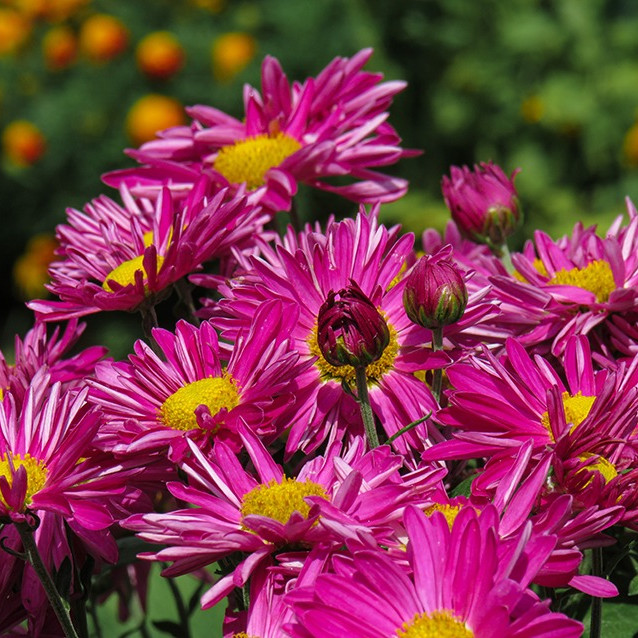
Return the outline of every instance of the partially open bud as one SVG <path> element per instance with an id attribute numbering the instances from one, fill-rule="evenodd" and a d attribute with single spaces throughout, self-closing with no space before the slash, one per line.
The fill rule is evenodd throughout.
<path id="1" fill-rule="evenodd" d="M 466 237 L 480 243 L 484 243 L 496 248 L 502 246 L 507 238 L 515 231 L 522 218 L 522 214 L 513 180 L 520 169 L 516 169 L 509 178 L 500 167 L 490 162 L 482 162 L 471 171 L 466 165 L 461 168 L 451 166 L 451 177 L 443 176 L 441 185 L 444 198 L 453 218 L 459 229 Z"/>
<path id="2" fill-rule="evenodd" d="M 351 285 L 337 292 L 331 291 L 326 302 L 321 306 L 318 316 L 318 327 L 317 338 L 319 347 L 324 357 L 331 365 L 338 366 L 350 365 L 354 367 L 364 367 L 377 360 L 381 357 L 390 340 L 389 330 L 385 320 L 370 300 L 355 282 L 351 280 Z"/>
<path id="3" fill-rule="evenodd" d="M 438 328 L 458 321 L 463 315 L 468 299 L 467 289 L 464 282 L 462 274 L 452 262 L 446 259 L 449 251 L 444 248 L 433 255 L 426 255 L 417 262 L 407 277 L 403 295 L 403 301 L 406 312 L 411 321 L 429 329 Z"/>

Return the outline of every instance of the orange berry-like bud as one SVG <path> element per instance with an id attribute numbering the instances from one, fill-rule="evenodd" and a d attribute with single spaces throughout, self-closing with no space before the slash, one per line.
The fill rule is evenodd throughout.
<path id="1" fill-rule="evenodd" d="M 51 70 L 59 70 L 64 69 L 71 65 L 75 60 L 77 55 L 77 39 L 73 29 L 66 25 L 62 25 L 51 28 L 44 36 L 42 42 L 42 50 L 46 66 Z"/>
<path id="2" fill-rule="evenodd" d="M 174 98 L 158 94 L 149 94 L 137 100 L 132 106 L 127 115 L 126 124 L 127 133 L 134 144 L 139 145 L 154 138 L 157 132 L 174 126 L 185 124 L 185 113 L 182 105 Z"/>
<path id="3" fill-rule="evenodd" d="M 2 143 L 4 152 L 11 162 L 18 166 L 25 167 L 34 164 L 44 153 L 46 149 L 46 142 L 44 137 L 38 128 L 30 122 L 25 120 L 15 120 L 8 125 L 4 130 L 2 136 Z"/>
<path id="4" fill-rule="evenodd" d="M 95 14 L 86 20 L 82 25 L 80 32 L 80 47 L 84 55 L 93 62 L 106 62 L 116 57 L 124 51 L 128 45 L 129 35 L 128 31 L 124 24 L 116 17 L 104 14 Z"/>
<path id="5" fill-rule="evenodd" d="M 164 79 L 169 77 L 178 71 L 184 63 L 184 49 L 172 33 L 165 31 L 159 31 L 147 35 L 140 41 L 136 49 L 136 56 L 137 64 L 141 71 L 152 78 Z"/>
<path id="6" fill-rule="evenodd" d="M 22 14 L 12 9 L 0 9 L 0 55 L 5 55 L 14 53 L 26 40 L 30 33 L 31 29 L 30 21 Z"/>
<path id="7" fill-rule="evenodd" d="M 638 166 L 638 122 L 630 127 L 625 135 L 623 143 L 623 155 L 626 162 L 629 166 Z"/>
<path id="8" fill-rule="evenodd" d="M 50 234 L 39 234 L 29 239 L 25 251 L 14 263 L 13 272 L 14 282 L 23 299 L 28 300 L 37 298 L 48 293 L 44 286 L 49 282 L 48 267 L 57 257 L 55 251 L 58 246 L 58 241 Z"/>
<path id="9" fill-rule="evenodd" d="M 256 52 L 256 41 L 250 34 L 239 32 L 231 32 L 219 36 L 213 43 L 211 50 L 211 57 L 213 72 L 216 78 L 221 81 L 229 81 L 244 69 L 254 57 Z"/>

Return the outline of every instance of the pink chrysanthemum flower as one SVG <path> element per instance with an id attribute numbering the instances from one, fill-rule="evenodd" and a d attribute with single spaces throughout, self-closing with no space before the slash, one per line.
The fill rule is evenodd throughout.
<path id="1" fill-rule="evenodd" d="M 638 361 L 630 366 L 622 364 L 616 372 L 594 371 L 589 343 L 586 337 L 572 337 L 568 342 L 562 366 L 555 368 L 539 355 L 531 357 L 516 339 L 509 339 L 506 344 L 506 355 L 499 360 L 486 350 L 482 357 L 474 356 L 450 367 L 447 371 L 452 388 L 448 394 L 449 405 L 436 416 L 440 422 L 452 427 L 453 440 L 438 444 L 436 450 L 425 451 L 427 460 L 488 457 L 503 449 L 514 449 L 531 439 L 536 451 L 558 445 L 562 439 L 587 436 L 593 444 L 594 439 L 628 441 L 636 424 Z"/>
<path id="2" fill-rule="evenodd" d="M 334 366 L 325 359 L 318 344 L 318 313 L 331 292 L 337 292 L 355 283 L 376 307 L 387 323 L 390 339 L 380 358 L 367 367 L 370 402 L 388 436 L 437 408 L 428 386 L 415 375 L 447 360 L 447 355 L 433 355 L 430 349 L 431 332 L 408 320 L 402 301 L 405 279 L 400 276 L 403 266 L 412 250 L 413 236 L 409 233 L 397 239 L 398 227 L 388 229 L 378 224 L 376 207 L 369 215 L 362 211 L 353 219 L 329 222 L 325 234 L 308 228 L 297 237 L 291 232 L 274 249 L 263 246 L 263 257 L 246 260 L 241 276 L 219 288 L 224 298 L 216 305 L 210 304 L 202 310 L 207 316 L 212 315 L 225 336 L 231 340 L 265 300 L 276 298 L 288 300 L 298 308 L 299 318 L 290 336 L 302 359 L 314 363 L 298 380 L 300 391 L 291 419 L 293 423 L 287 443 L 287 451 L 289 455 L 300 449 L 307 452 L 314 450 L 326 439 L 341 439 L 345 434 L 358 435 L 363 431 L 356 404 L 343 389 L 344 382 L 354 388 L 355 371 L 352 366 Z M 428 444 L 428 428 L 421 425 L 396 439 L 397 448 L 405 453 L 409 446 L 419 449 Z M 460 332 L 485 310 L 474 296 L 470 300 L 465 316 L 450 329 Z"/>
<path id="3" fill-rule="evenodd" d="M 209 181 L 201 178 L 185 202 L 175 203 L 168 189 L 164 189 L 155 202 L 134 199 L 124 187 L 121 191 L 124 207 L 104 195 L 85 206 L 84 212 L 68 209 L 68 224 L 57 226 L 60 258 L 52 263 L 50 270 L 52 281 L 48 288 L 60 301 L 39 300 L 27 304 L 45 322 L 69 318 L 106 310 L 132 311 L 144 306 L 152 306 L 168 292 L 168 287 L 187 275 L 201 268 L 203 263 L 230 252 L 230 247 L 239 244 L 260 229 L 265 218 L 258 209 L 246 206 L 244 199 L 238 196 L 227 202 L 225 191 L 213 192 Z"/>
<path id="4" fill-rule="evenodd" d="M 98 445 L 119 455 L 126 455 L 164 451 L 170 445 L 172 459 L 179 460 L 187 437 L 195 438 L 201 446 L 208 446 L 213 438 L 223 440 L 233 447 L 238 447 L 237 425 L 243 423 L 262 436 L 273 439 L 287 424 L 280 421 L 282 410 L 294 401 L 297 375 L 303 372 L 296 353 L 291 351 L 287 336 L 294 326 L 295 314 L 277 302 L 269 302 L 259 308 L 250 324 L 239 335 L 228 357 L 221 353 L 215 328 L 207 320 L 197 327 L 183 320 L 178 321 L 174 332 L 158 328 L 151 332 L 162 355 L 157 354 L 142 340 L 137 341 L 128 362 L 104 362 L 96 367 L 96 380 L 88 382 L 92 385 L 90 400 L 99 406 L 104 414 L 105 424 L 100 433 Z"/>
<path id="5" fill-rule="evenodd" d="M 247 85 L 244 91 L 245 114 L 240 121 L 212 107 L 199 105 L 186 109 L 193 119 L 192 125 L 164 130 L 158 138 L 129 153 L 144 166 L 107 174 L 103 181 L 112 186 L 127 185 L 135 191 L 150 196 L 169 181 L 177 191 L 187 191 L 202 172 L 209 175 L 220 185 L 235 188 L 242 184 L 250 191 L 250 201 L 273 211 L 289 209 L 299 182 L 336 193 L 361 203 L 396 200 L 407 191 L 407 181 L 375 171 L 375 167 L 386 166 L 415 153 L 399 148 L 400 139 L 393 127 L 386 122 L 392 98 L 406 86 L 400 81 L 380 83 L 382 75 L 361 71 L 373 52 L 366 48 L 351 58 L 336 58 L 315 78 L 291 85 L 277 60 L 267 55 L 262 65 L 262 93 Z M 325 178 L 345 177 L 352 183 L 345 185 L 330 184 Z"/>
<path id="6" fill-rule="evenodd" d="M 622 218 L 617 219 L 604 238 L 597 235 L 595 226 L 585 228 L 578 222 L 571 235 L 554 241 L 541 230 L 535 232 L 533 241 L 527 242 L 522 253 L 512 254 L 512 262 L 516 270 L 513 276 L 491 278 L 497 295 L 503 294 L 510 298 L 529 299 L 529 290 L 534 289 L 540 296 L 538 301 L 549 312 L 543 321 L 544 333 L 524 336 L 525 345 L 538 347 L 550 345 L 553 353 L 559 355 L 564 351 L 569 336 L 576 334 L 591 335 L 599 350 L 605 352 L 610 347 L 607 323 L 614 314 L 635 313 L 638 309 L 638 214 L 632 203 L 627 199 L 629 223 L 622 227 Z"/>
<path id="7" fill-rule="evenodd" d="M 460 638 L 509 636 L 513 638 L 552 636 L 576 637 L 582 634 L 582 624 L 549 610 L 549 601 L 541 602 L 528 586 L 538 561 L 526 562 L 524 541 L 506 549 L 494 526 L 494 517 L 483 512 L 480 516 L 471 508 L 463 509 L 451 525 L 439 511 L 428 517 L 414 507 L 405 511 L 405 522 L 408 534 L 407 558 L 409 570 L 379 550 L 364 550 L 354 553 L 352 559 L 333 560 L 335 574 L 320 574 L 311 587 L 294 589 L 287 598 L 296 613 L 297 621 L 285 628 L 293 638 L 329 638 L 348 635 L 360 638 L 415 638 L 419 636 L 456 636 Z"/>
<path id="8" fill-rule="evenodd" d="M 16 400 L 20 403 L 32 379 L 40 368 L 47 366 L 52 383 L 59 381 L 65 384 L 75 384 L 83 381 L 85 377 L 93 374 L 95 364 L 107 354 L 107 348 L 102 346 L 92 346 L 70 356 L 71 350 L 80 338 L 86 326 L 73 319 L 63 327 L 57 325 L 49 335 L 47 331 L 47 324 L 38 321 L 23 337 L 16 335 L 12 354 L 13 364 L 8 364 L 4 354 L 0 354 L 0 398 L 5 389 L 9 389 Z"/>
<path id="9" fill-rule="evenodd" d="M 325 455 L 306 462 L 294 478 L 285 475 L 258 438 L 242 427 L 240 435 L 258 476 L 246 471 L 230 448 L 220 441 L 216 443 L 209 457 L 205 457 L 192 441 L 187 441 L 192 455 L 182 466 L 190 478 L 189 486 L 170 482 L 167 489 L 178 499 L 197 506 L 166 513 L 134 515 L 121 524 L 143 539 L 166 546 L 154 554 L 141 554 L 142 558 L 174 562 L 163 574 L 169 576 L 183 574 L 241 552 L 242 561 L 201 598 L 203 609 L 213 606 L 236 587 L 244 586 L 253 571 L 270 556 L 276 554 L 278 562 L 286 561 L 287 553 L 303 548 L 302 553 L 319 544 L 339 549 L 347 541 L 358 546 L 374 546 L 393 537 L 392 522 L 399 518 L 407 504 L 420 502 L 441 476 L 436 470 L 418 471 L 401 478 L 398 473 L 403 458 L 392 454 L 386 445 L 365 454 L 361 438 L 344 456 L 339 456 L 340 443 L 333 443 Z"/>

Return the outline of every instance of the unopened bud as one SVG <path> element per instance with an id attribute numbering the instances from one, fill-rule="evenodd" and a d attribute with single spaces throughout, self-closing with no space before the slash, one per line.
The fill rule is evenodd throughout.
<path id="1" fill-rule="evenodd" d="M 385 320 L 370 300 L 355 282 L 351 280 L 351 285 L 337 292 L 331 291 L 326 301 L 319 310 L 317 339 L 319 347 L 326 361 L 335 366 L 350 365 L 356 367 L 364 367 L 377 360 L 381 357 L 390 340 L 389 330 Z"/>
<path id="2" fill-rule="evenodd" d="M 407 277 L 403 295 L 403 302 L 406 313 L 411 321 L 429 329 L 438 328 L 458 321 L 463 315 L 468 299 L 467 289 L 462 274 L 453 263 L 444 257 L 450 252 L 443 249 L 434 255 L 428 255 L 421 258 L 412 269 Z"/>

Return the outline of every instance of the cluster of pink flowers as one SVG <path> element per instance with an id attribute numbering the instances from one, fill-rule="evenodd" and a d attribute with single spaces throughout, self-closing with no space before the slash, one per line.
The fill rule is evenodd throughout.
<path id="1" fill-rule="evenodd" d="M 403 197 L 408 183 L 378 170 L 410 155 L 387 120 L 393 97 L 405 86 L 364 70 L 370 49 L 349 58 L 336 58 L 316 77 L 290 84 L 275 58 L 263 62 L 261 93 L 247 86 L 241 120 L 202 104 L 189 109 L 191 124 L 167 130 L 130 154 L 140 165 L 111 173 L 103 181 L 119 190 L 119 201 L 101 195 L 58 226 L 59 258 L 50 267 L 52 298 L 30 302 L 35 327 L 16 343 L 14 365 L 0 359 L 0 633 L 37 636 L 78 635 L 92 578 L 117 561 L 120 544 L 131 539 L 157 546 L 108 572 L 110 592 L 135 592 L 144 604 L 149 561 L 169 562 L 162 575 L 194 574 L 207 584 L 200 602 L 204 610 L 228 600 L 223 632 L 227 638 L 396 637 L 580 637 L 583 623 L 557 610 L 558 592 L 577 591 L 597 599 L 616 596 L 619 590 L 596 568 L 589 574 L 584 557 L 614 543 L 613 528 L 638 529 L 638 327 L 638 214 L 632 203 L 604 236 L 579 224 L 570 236 L 555 240 L 538 230 L 519 253 L 509 254 L 507 240 L 523 218 L 513 179 L 492 163 L 456 168 L 442 180 L 442 192 L 453 218 L 443 234 L 426 227 L 421 239 L 379 221 L 380 204 Z M 357 201 L 352 217 L 276 232 L 275 214 L 289 210 L 301 182 Z M 126 360 L 115 360 L 100 346 L 77 349 L 84 326 L 77 318 L 108 311 L 139 312 L 141 332 Z"/>

